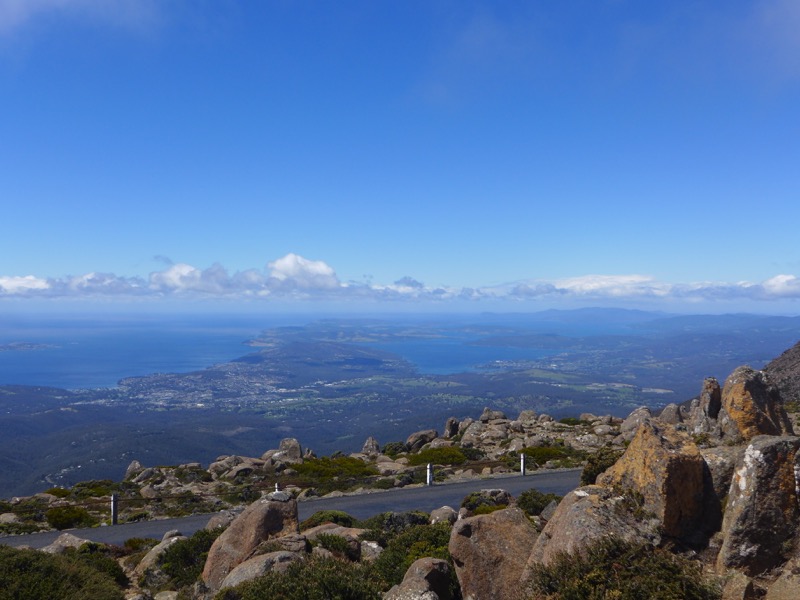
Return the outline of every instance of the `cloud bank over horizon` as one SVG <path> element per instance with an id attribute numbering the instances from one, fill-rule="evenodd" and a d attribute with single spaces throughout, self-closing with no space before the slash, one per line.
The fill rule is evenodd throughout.
<path id="1" fill-rule="evenodd" d="M 203 269 L 184 263 L 176 263 L 159 257 L 165 268 L 143 277 L 94 272 L 75 276 L 52 277 L 0 275 L 0 299 L 37 299 L 152 298 L 217 299 L 221 300 L 336 301 L 435 303 L 459 301 L 498 301 L 511 303 L 568 301 L 693 303 L 735 301 L 800 301 L 800 278 L 791 274 L 778 274 L 764 281 L 666 283 L 642 274 L 603 275 L 593 274 L 550 281 L 531 279 L 504 284 L 478 287 L 430 286 L 407 275 L 389 284 L 340 280 L 334 268 L 320 260 L 311 260 L 297 254 L 290 253 L 266 264 L 265 269 L 249 269 L 232 273 L 219 263 Z"/>

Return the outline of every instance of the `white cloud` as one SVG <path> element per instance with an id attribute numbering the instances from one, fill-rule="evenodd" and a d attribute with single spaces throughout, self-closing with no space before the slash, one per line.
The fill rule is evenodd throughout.
<path id="1" fill-rule="evenodd" d="M 668 285 L 658 283 L 651 277 L 640 275 L 589 275 L 580 277 L 568 278 L 554 282 L 556 288 L 573 294 L 595 296 L 625 297 L 634 296 L 664 296 L 668 294 L 670 289 Z"/>
<path id="2" fill-rule="evenodd" d="M 24 294 L 28 292 L 45 290 L 49 288 L 47 280 L 28 275 L 29 276 L 0 276 L 0 294 L 15 295 Z"/>
<path id="3" fill-rule="evenodd" d="M 763 283 L 763 289 L 768 295 L 785 298 L 800 298 L 800 278 L 793 275 L 779 274 L 767 280 Z"/>
<path id="4" fill-rule="evenodd" d="M 313 261 L 293 253 L 289 253 L 283 257 L 267 264 L 271 277 L 279 282 L 283 287 L 304 290 L 312 290 L 316 289 L 329 290 L 338 288 L 342 285 L 339 281 L 333 268 L 322 261 Z"/>
<path id="5" fill-rule="evenodd" d="M 268 263 L 265 270 L 250 269 L 230 274 L 220 263 L 201 269 L 186 263 L 171 264 L 145 278 L 94 272 L 58 278 L 45 278 L 34 276 L 0 276 L 0 298 L 178 297 L 186 298 L 270 299 L 295 301 L 312 300 L 425 303 L 468 302 L 525 302 L 539 305 L 596 302 L 600 303 L 619 302 L 654 306 L 658 303 L 701 303 L 800 301 L 800 277 L 790 274 L 778 274 L 764 281 L 666 283 L 649 276 L 639 274 L 601 275 L 596 274 L 550 281 L 530 280 L 483 287 L 428 286 L 408 275 L 390 284 L 341 282 L 333 268 L 324 261 L 313 260 L 291 253 Z"/>

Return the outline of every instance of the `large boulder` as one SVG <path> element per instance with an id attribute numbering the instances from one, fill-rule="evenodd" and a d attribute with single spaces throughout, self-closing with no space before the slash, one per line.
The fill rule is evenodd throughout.
<path id="1" fill-rule="evenodd" d="M 220 589 L 231 587 L 235 587 L 242 583 L 256 578 L 271 572 L 285 572 L 289 565 L 293 562 L 300 560 L 301 556 L 295 553 L 284 551 L 276 551 L 253 557 L 236 566 L 225 578 L 220 585 Z"/>
<path id="2" fill-rule="evenodd" d="M 645 514 L 637 514 L 638 503 L 629 494 L 621 495 L 606 487 L 592 485 L 575 489 L 564 497 L 547 523 L 533 546 L 524 578 L 528 579 L 530 567 L 537 563 L 548 565 L 560 554 L 583 553 L 587 547 L 597 541 L 610 535 L 632 542 L 653 543 L 657 544 L 660 540 L 658 533 L 659 521 Z"/>
<path id="3" fill-rule="evenodd" d="M 372 457 L 376 456 L 380 454 L 380 447 L 377 439 L 372 436 L 369 436 L 362 447 L 361 453 L 367 456 Z"/>
<path id="4" fill-rule="evenodd" d="M 303 450 L 298 440 L 294 438 L 284 438 L 281 441 L 277 450 L 269 456 L 273 463 L 280 464 L 293 464 L 302 463 L 303 459 Z"/>
<path id="5" fill-rule="evenodd" d="M 620 433 L 626 441 L 632 440 L 641 424 L 652 417 L 652 412 L 648 407 L 643 406 L 632 411 L 620 426 Z"/>
<path id="6" fill-rule="evenodd" d="M 457 435 L 459 431 L 459 421 L 454 417 L 449 417 L 446 422 L 444 428 L 443 436 L 445 439 L 449 439 Z"/>
<path id="7" fill-rule="evenodd" d="M 63 533 L 50 544 L 42 548 L 41 551 L 51 554 L 63 554 L 69 549 L 78 549 L 84 544 L 89 543 L 89 540 L 81 538 L 69 533 Z"/>
<path id="8" fill-rule="evenodd" d="M 461 431 L 462 435 L 461 446 L 465 448 L 476 447 L 482 447 L 482 436 L 486 428 L 485 424 L 480 421 L 472 421 L 471 419 L 469 425 Z"/>
<path id="9" fill-rule="evenodd" d="M 384 596 L 384 600 L 450 600 L 452 596 L 450 590 L 450 566 L 446 560 L 426 557 L 419 559 L 412 564 L 405 574 L 402 583 L 395 586 Z"/>
<path id="10" fill-rule="evenodd" d="M 769 380 L 779 388 L 782 399 L 786 402 L 800 402 L 800 341 L 791 348 L 772 361 L 764 368 L 764 372 L 769 376 Z"/>
<path id="11" fill-rule="evenodd" d="M 512 507 L 487 514 L 471 517 L 457 521 L 452 530 L 449 546 L 464 600 L 500 599 L 511 600 L 521 597 L 522 588 L 520 582 L 531 548 L 537 537 L 537 532 L 522 510 Z"/>
<path id="12" fill-rule="evenodd" d="M 485 407 L 484 410 L 479 418 L 480 421 L 484 423 L 488 423 L 495 420 L 503 420 L 507 419 L 506 415 L 501 411 L 497 410 L 493 410 L 488 407 Z"/>
<path id="13" fill-rule="evenodd" d="M 796 457 L 800 442 L 800 438 L 792 436 L 757 436 L 751 440 L 737 464 L 733 475 L 722 527 L 723 541 L 718 558 L 718 566 L 741 569 L 749 575 L 760 574 L 780 564 L 788 558 L 784 553 L 796 529 L 800 511 L 797 494 Z"/>
<path id="14" fill-rule="evenodd" d="M 711 377 L 704 380 L 702 389 L 699 397 L 696 402 L 693 402 L 690 417 L 688 421 L 688 428 L 690 432 L 695 434 L 710 433 L 718 433 L 717 429 L 717 421 L 721 406 L 721 390 L 718 379 Z"/>
<path id="15" fill-rule="evenodd" d="M 266 540 L 288 534 L 299 533 L 297 503 L 290 495 L 284 492 L 274 492 L 250 504 L 214 542 L 208 554 L 202 577 L 207 586 L 213 590 L 217 590 L 228 575 L 234 568 L 249 558 L 257 547 Z"/>
<path id="16" fill-rule="evenodd" d="M 683 419 L 680 408 L 676 403 L 670 403 L 660 412 L 659 419 L 663 422 L 675 425 L 683 422 Z"/>
<path id="17" fill-rule="evenodd" d="M 406 444 L 410 452 L 415 452 L 421 449 L 426 444 L 432 441 L 439 436 L 437 431 L 432 429 L 419 431 L 410 435 L 406 440 Z"/>
<path id="18" fill-rule="evenodd" d="M 758 435 L 794 435 L 792 425 L 784 408 L 777 388 L 769 384 L 764 373 L 745 366 L 737 368 L 727 379 L 722 392 L 722 407 L 727 418 L 734 424 L 741 439 L 747 441 Z M 723 414 L 719 419 L 723 421 Z"/>
<path id="19" fill-rule="evenodd" d="M 663 533 L 669 537 L 702 543 L 703 539 L 694 539 L 700 531 L 709 535 L 718 529 L 720 518 L 720 509 L 709 469 L 697 447 L 688 435 L 668 424 L 645 420 L 640 426 L 634 438 L 621 458 L 611 467 L 597 478 L 597 484 L 624 491 L 630 490 L 640 496 L 643 510 L 653 514 L 661 521 Z"/>

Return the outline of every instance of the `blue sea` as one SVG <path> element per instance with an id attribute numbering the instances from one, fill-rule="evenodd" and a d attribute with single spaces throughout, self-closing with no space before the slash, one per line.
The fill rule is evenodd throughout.
<path id="1" fill-rule="evenodd" d="M 435 339 L 411 339 L 385 343 L 373 343 L 368 346 L 394 353 L 415 365 L 421 374 L 449 374 L 481 370 L 495 366 L 497 361 L 521 361 L 538 359 L 547 356 L 550 352 L 533 348 L 520 348 L 500 346 L 474 345 L 475 337 L 463 336 L 455 336 Z"/>
<path id="2" fill-rule="evenodd" d="M 244 344 L 268 327 L 287 324 L 280 320 L 227 317 L 210 319 L 194 316 L 147 317 L 138 316 L 130 318 L 26 317 L 0 318 L 0 348 L 14 343 L 35 344 L 35 348 L 0 351 L 0 384 L 17 384 L 59 387 L 69 389 L 112 387 L 124 377 L 156 373 L 189 372 L 242 356 L 255 350 Z"/>
<path id="3" fill-rule="evenodd" d="M 245 344 L 267 329 L 280 326 L 309 324 L 318 318 L 307 315 L 195 315 L 145 316 L 138 314 L 133 316 L 0 316 L 0 385 L 18 384 L 57 387 L 71 389 L 114 387 L 121 378 L 159 373 L 177 373 L 194 371 L 237 358 L 256 350 Z M 478 337 L 454 326 L 451 334 L 429 339 L 410 338 L 369 345 L 396 354 L 414 364 L 422 374 L 449 374 L 491 368 L 498 361 L 520 361 L 538 359 L 549 355 L 546 350 L 472 344 Z M 584 324 L 560 324 L 559 328 L 569 335 L 591 328 Z M 500 324 L 518 322 L 514 317 L 494 318 Z"/>

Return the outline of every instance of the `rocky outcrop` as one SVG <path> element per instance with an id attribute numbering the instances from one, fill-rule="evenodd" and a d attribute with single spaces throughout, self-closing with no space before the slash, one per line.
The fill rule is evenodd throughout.
<path id="1" fill-rule="evenodd" d="M 87 539 L 81 538 L 69 533 L 63 533 L 50 544 L 40 549 L 44 552 L 51 554 L 61 554 L 67 551 L 67 549 L 78 549 L 84 544 L 90 542 Z"/>
<path id="2" fill-rule="evenodd" d="M 529 575 L 529 568 L 536 563 L 548 564 L 561 553 L 571 554 L 583 552 L 587 546 L 606 536 L 613 535 L 629 542 L 657 543 L 661 540 L 658 531 L 660 521 L 651 515 L 640 514 L 638 500 L 630 495 L 621 495 L 606 487 L 595 485 L 578 488 L 564 497 L 547 523 L 533 546 L 525 573 L 525 580 Z"/>
<path id="3" fill-rule="evenodd" d="M 652 417 L 652 412 L 648 407 L 643 406 L 636 409 L 624 420 L 620 426 L 620 435 L 627 441 L 632 440 L 642 423 Z"/>
<path id="4" fill-rule="evenodd" d="M 748 441 L 758 435 L 794 435 L 791 423 L 781 401 L 779 391 L 769 383 L 764 373 L 747 367 L 739 367 L 727 378 L 722 393 L 722 408 L 726 415 L 735 426 L 741 440 Z"/>
<path id="5" fill-rule="evenodd" d="M 452 530 L 449 546 L 464 600 L 478 600 L 494 598 L 512 600 L 519 598 L 522 591 L 519 583 L 522 576 L 530 549 L 537 537 L 536 530 L 522 510 L 512 507 L 487 514 L 471 517 L 457 521 Z"/>
<path id="6" fill-rule="evenodd" d="M 611 468 L 597 478 L 597 483 L 624 492 L 631 491 L 641 498 L 643 510 L 656 516 L 661 521 L 663 533 L 667 536 L 688 541 L 699 532 L 711 533 L 719 527 L 720 511 L 709 470 L 698 449 L 689 436 L 668 424 L 645 420 L 640 426 L 635 436 L 623 455 Z"/>
<path id="7" fill-rule="evenodd" d="M 712 377 L 704 380 L 702 389 L 699 398 L 693 401 L 691 408 L 691 415 L 688 424 L 689 432 L 694 434 L 713 433 L 719 436 L 717 420 L 721 407 L 721 389 L 718 380 Z"/>
<path id="8" fill-rule="evenodd" d="M 659 418 L 662 422 L 675 425 L 683 422 L 683 416 L 680 407 L 674 403 L 670 403 L 661 411 Z"/>
<path id="9" fill-rule="evenodd" d="M 784 402 L 789 402 L 796 403 L 800 402 L 800 342 L 799 342 L 772 361 L 763 370 L 778 389 Z"/>
<path id="10" fill-rule="evenodd" d="M 450 567 L 448 561 L 429 557 L 419 559 L 413 563 L 406 572 L 402 582 L 390 589 L 384 597 L 384 600 L 450 600 L 452 596 L 450 590 Z"/>
<path id="11" fill-rule="evenodd" d="M 493 410 L 486 406 L 479 418 L 479 422 L 488 423 L 492 421 L 501 420 L 507 420 L 506 415 L 501 411 L 497 410 Z"/>
<path id="12" fill-rule="evenodd" d="M 458 518 L 458 513 L 451 506 L 445 506 L 434 510 L 430 514 L 430 523 L 435 524 L 441 522 L 446 522 L 453 524 Z"/>
<path id="13" fill-rule="evenodd" d="M 249 558 L 257 547 L 266 540 L 286 534 L 298 532 L 297 502 L 284 492 L 274 492 L 248 506 L 215 541 L 211 548 L 201 577 L 209 588 L 215 591 L 234 568 Z"/>
<path id="14" fill-rule="evenodd" d="M 800 508 L 797 495 L 798 479 L 796 457 L 800 442 L 800 438 L 792 436 L 759 436 L 752 439 L 736 466 L 730 488 L 722 530 L 724 538 L 718 559 L 718 566 L 737 568 L 752 576 L 762 573 L 784 562 L 789 557 L 784 555 L 787 550 L 783 543 L 790 541 L 796 530 Z"/>
<path id="15" fill-rule="evenodd" d="M 281 440 L 278 450 L 270 450 L 262 455 L 262 459 L 269 464 L 276 466 L 283 466 L 300 463 L 303 461 L 303 450 L 298 440 L 294 438 L 285 438 Z"/>
<path id="16" fill-rule="evenodd" d="M 449 417 L 446 422 L 444 428 L 443 432 L 443 436 L 445 439 L 449 439 L 457 435 L 459 430 L 459 421 L 454 417 Z"/>
<path id="17" fill-rule="evenodd" d="M 285 572 L 290 564 L 301 559 L 301 556 L 295 553 L 284 551 L 276 551 L 253 557 L 236 566 L 225 578 L 220 585 L 220 589 L 234 587 L 246 581 L 257 578 L 270 572 Z"/>
<path id="18" fill-rule="evenodd" d="M 368 457 L 372 457 L 377 456 L 380 452 L 380 447 L 377 439 L 372 436 L 369 436 L 362 447 L 361 453 Z"/>
<path id="19" fill-rule="evenodd" d="M 419 450 L 426 444 L 432 441 L 438 437 L 438 431 L 431 429 L 428 430 L 418 431 L 409 436 L 406 441 L 406 446 L 411 453 Z"/>

